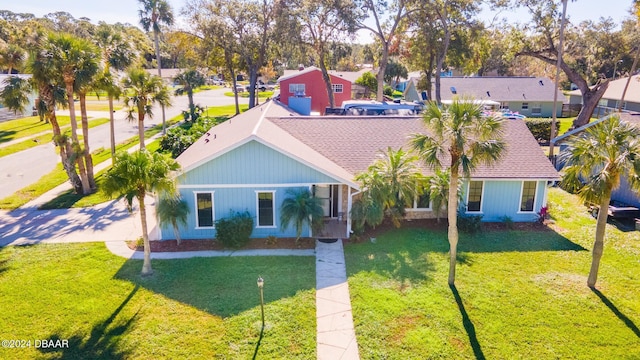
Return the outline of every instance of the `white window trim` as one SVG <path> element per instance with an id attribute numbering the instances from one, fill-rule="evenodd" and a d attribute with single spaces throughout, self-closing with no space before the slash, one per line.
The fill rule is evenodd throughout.
<path id="1" fill-rule="evenodd" d="M 405 211 L 418 212 L 428 212 L 432 211 L 432 201 L 430 197 L 429 199 L 429 206 L 425 208 L 419 208 L 417 203 L 418 197 L 417 195 L 413 200 L 412 207 L 408 208 L 405 208 Z"/>
<path id="2" fill-rule="evenodd" d="M 215 223 L 216 219 L 215 212 L 215 203 L 214 192 L 216 191 L 194 191 L 194 198 L 195 216 L 195 220 L 196 224 L 195 228 L 196 230 L 201 229 L 215 229 Z M 200 226 L 199 224 L 198 209 L 198 194 L 211 194 L 212 210 L 212 226 Z"/>
<path id="3" fill-rule="evenodd" d="M 332 84 L 332 91 L 337 94 L 338 93 L 343 93 L 344 89 L 344 85 L 342 84 Z M 338 92 L 338 88 L 340 89 Z"/>
<path id="4" fill-rule="evenodd" d="M 260 229 L 277 228 L 276 209 L 276 190 L 255 190 L 256 196 L 256 224 L 255 228 Z M 272 193 L 273 215 L 272 213 L 273 219 L 273 226 L 260 226 L 259 221 L 260 221 L 259 212 L 259 193 Z"/>
<path id="5" fill-rule="evenodd" d="M 532 116 L 533 115 L 541 115 L 542 113 L 542 104 L 540 103 L 532 103 L 534 104 L 530 106 Z M 537 111 L 534 111 L 535 110 Z"/>
<path id="6" fill-rule="evenodd" d="M 536 204 L 538 200 L 537 192 L 538 194 L 539 181 L 535 180 L 523 180 L 521 183 L 521 188 L 518 205 L 517 210 L 517 214 L 531 214 L 536 213 Z M 521 208 L 523 193 L 524 189 L 524 185 L 526 181 L 534 181 L 535 183 L 534 200 L 533 207 L 532 211 L 522 211 Z"/>
<path id="7" fill-rule="evenodd" d="M 465 203 L 465 213 L 468 214 L 484 214 L 483 209 L 485 197 L 485 181 L 483 180 L 469 180 L 467 184 L 467 187 Z M 482 190 L 480 202 L 480 210 L 478 211 L 469 211 L 468 208 L 469 196 L 470 190 L 470 186 L 471 182 L 481 182 L 482 184 Z"/>
<path id="8" fill-rule="evenodd" d="M 306 85 L 303 83 L 293 83 L 289 84 L 289 93 L 294 94 L 294 95 L 299 93 L 304 94 L 306 94 Z M 298 90 L 301 86 L 302 87 L 302 91 Z"/>

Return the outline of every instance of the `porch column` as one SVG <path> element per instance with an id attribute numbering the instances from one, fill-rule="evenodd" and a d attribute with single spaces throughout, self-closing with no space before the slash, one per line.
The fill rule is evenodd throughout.
<path id="1" fill-rule="evenodd" d="M 351 186 L 348 186 L 347 207 L 346 217 L 347 221 L 346 232 L 346 238 L 349 238 L 351 231 L 351 217 L 350 212 L 352 207 L 352 203 Z"/>

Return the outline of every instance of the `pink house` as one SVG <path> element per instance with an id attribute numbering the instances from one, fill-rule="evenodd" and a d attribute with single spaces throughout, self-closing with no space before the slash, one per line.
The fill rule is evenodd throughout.
<path id="1" fill-rule="evenodd" d="M 310 102 L 310 112 L 317 113 L 321 115 L 325 114 L 325 110 L 329 105 L 329 100 L 321 70 L 315 67 L 310 67 L 282 77 L 278 81 L 280 85 L 280 101 L 296 110 L 301 110 L 308 107 Z M 330 74 L 331 81 L 334 95 L 335 107 L 341 107 L 343 102 L 351 99 L 352 87 L 351 81 L 338 76 Z M 302 109 L 298 106 L 302 103 Z"/>

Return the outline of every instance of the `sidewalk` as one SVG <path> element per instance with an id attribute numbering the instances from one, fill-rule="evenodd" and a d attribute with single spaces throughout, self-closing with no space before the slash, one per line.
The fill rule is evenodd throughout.
<path id="1" fill-rule="evenodd" d="M 322 360 L 359 360 L 358 348 L 354 329 L 352 311 L 346 273 L 346 269 L 343 250 L 342 239 L 332 243 L 324 243 L 316 240 L 316 305 L 317 327 L 317 359 Z"/>

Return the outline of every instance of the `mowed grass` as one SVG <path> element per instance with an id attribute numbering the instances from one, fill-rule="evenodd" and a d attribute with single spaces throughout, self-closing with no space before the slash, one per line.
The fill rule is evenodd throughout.
<path id="1" fill-rule="evenodd" d="M 51 131 L 51 124 L 39 120 L 41 119 L 37 116 L 31 116 L 29 117 L 21 118 L 4 122 L 0 122 L 0 144 L 6 142 L 35 134 L 46 131 Z M 57 119 L 61 127 L 69 124 L 70 120 L 69 116 L 57 116 Z"/>
<path id="2" fill-rule="evenodd" d="M 0 348 L 0 359 L 251 359 L 256 350 L 261 328 L 260 301 L 256 280 L 261 275 L 265 280 L 264 294 L 266 327 L 257 352 L 257 359 L 315 359 L 316 336 L 315 313 L 315 274 L 313 257 L 251 257 L 199 258 L 176 260 L 153 260 L 154 276 L 140 278 L 141 261 L 124 259 L 111 254 L 102 243 L 58 244 L 0 248 L 0 303 L 6 304 L 0 315 L 0 339 L 60 339 L 69 341 L 69 349 L 45 349 L 23 348 Z"/>
<path id="3" fill-rule="evenodd" d="M 48 142 L 52 141 L 53 133 L 49 124 L 48 134 L 42 135 L 23 141 L 13 144 L 8 146 L 0 147 L 0 157 L 6 156 L 15 153 L 26 150 L 30 148 L 44 144 Z M 109 122 L 109 119 L 103 118 L 97 118 L 89 121 L 89 129 Z M 62 129 L 63 133 L 66 130 L 70 130 L 68 126 L 66 126 Z"/>
<path id="4" fill-rule="evenodd" d="M 448 245 L 446 229 L 401 228 L 378 236 L 376 243 L 368 242 L 346 245 L 345 253 L 356 334 L 362 359 L 434 359 L 636 359 L 640 358 L 640 238 L 638 231 L 624 233 L 609 225 L 596 292 L 585 286 L 590 264 L 595 222 L 576 198 L 558 189 L 551 189 L 549 196 L 552 214 L 556 222 L 549 231 L 487 231 L 474 235 L 461 234 L 455 289 L 447 286 L 448 266 Z"/>

